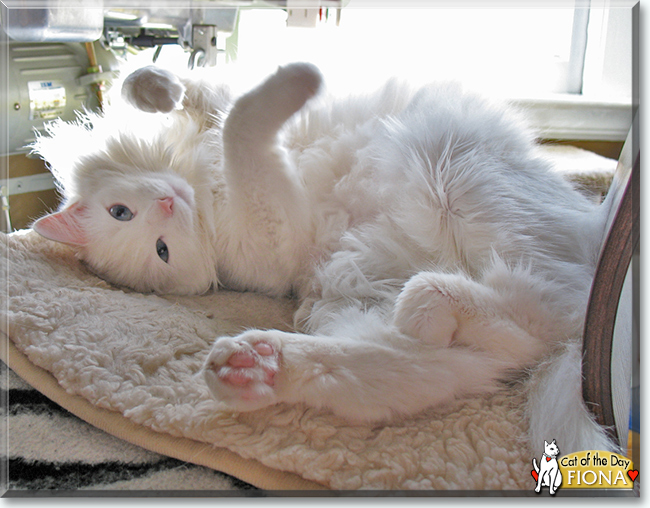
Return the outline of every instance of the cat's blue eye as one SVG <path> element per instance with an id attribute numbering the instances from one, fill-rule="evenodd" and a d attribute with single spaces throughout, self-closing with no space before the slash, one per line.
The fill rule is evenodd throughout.
<path id="1" fill-rule="evenodd" d="M 134 214 L 130 211 L 128 207 L 120 204 L 112 206 L 109 210 L 110 215 L 117 220 L 122 221 L 129 221 L 133 218 Z"/>
<path id="2" fill-rule="evenodd" d="M 162 260 L 166 263 L 168 263 L 169 257 L 169 253 L 168 248 L 164 241 L 162 239 L 158 239 L 156 245 L 156 247 L 157 253 L 161 260 Z"/>

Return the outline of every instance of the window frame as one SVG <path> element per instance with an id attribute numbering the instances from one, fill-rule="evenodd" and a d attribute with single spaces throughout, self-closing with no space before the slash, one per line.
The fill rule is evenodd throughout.
<path id="1" fill-rule="evenodd" d="M 534 129 L 545 139 L 599 141 L 624 141 L 627 137 L 638 102 L 637 44 L 638 40 L 638 3 L 634 0 L 556 0 L 541 4 L 533 0 L 528 3 L 530 7 L 546 6 L 574 8 L 574 20 L 566 88 L 566 92 L 524 95 L 509 98 L 510 102 L 527 113 Z M 409 0 L 399 4 L 399 8 L 424 7 L 435 7 L 471 8 L 485 5 L 466 0 L 460 0 L 451 3 L 444 0 Z M 396 0 L 364 0 L 361 8 L 379 7 L 396 8 Z M 610 73 L 621 67 L 616 65 L 617 60 L 628 60 L 627 75 L 622 79 L 614 79 Z M 494 3 L 494 8 L 527 8 L 523 3 L 503 1 Z M 343 1 L 342 11 L 344 16 L 347 2 Z M 625 10 L 626 16 L 618 15 L 621 9 Z M 626 40 L 626 33 L 630 34 L 631 40 Z"/>
<path id="2" fill-rule="evenodd" d="M 558 94 L 553 97 L 515 100 L 514 103 L 530 112 L 533 123 L 543 137 L 555 139 L 613 141 L 625 141 L 638 105 L 638 71 L 639 5 L 631 1 L 601 0 L 577 1 L 576 10 L 588 8 L 587 36 L 584 45 L 582 64 L 579 74 L 580 82 L 579 93 Z M 611 75 L 619 66 L 620 61 L 628 61 L 629 67 L 621 80 Z M 621 37 L 626 31 L 631 33 L 629 44 L 622 43 Z"/>

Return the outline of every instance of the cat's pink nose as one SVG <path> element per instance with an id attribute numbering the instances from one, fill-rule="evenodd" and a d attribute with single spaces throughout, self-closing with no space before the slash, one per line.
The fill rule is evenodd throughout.
<path id="1" fill-rule="evenodd" d="M 158 199 L 159 204 L 164 215 L 170 218 L 173 214 L 173 205 L 174 201 L 173 197 L 168 197 L 164 198 Z"/>

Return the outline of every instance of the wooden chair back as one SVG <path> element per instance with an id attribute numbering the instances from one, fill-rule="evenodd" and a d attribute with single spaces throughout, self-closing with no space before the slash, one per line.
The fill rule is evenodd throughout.
<path id="1" fill-rule="evenodd" d="M 640 153 L 638 135 L 638 116 L 624 145 L 609 193 L 613 195 L 605 202 L 610 208 L 597 267 L 588 305 L 583 337 L 583 399 L 598 423 L 604 427 L 612 439 L 620 444 L 622 440 L 616 426 L 612 384 L 612 362 L 614 327 L 624 282 L 640 237 Z"/>

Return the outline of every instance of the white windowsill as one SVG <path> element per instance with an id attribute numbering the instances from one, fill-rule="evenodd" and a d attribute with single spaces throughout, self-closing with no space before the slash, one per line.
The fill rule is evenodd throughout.
<path id="1" fill-rule="evenodd" d="M 624 141 L 632 124 L 632 107 L 630 99 L 614 100 L 610 99 L 600 100 L 579 95 L 563 94 L 532 98 L 514 98 L 509 101 L 526 114 L 532 127 L 536 130 L 541 138 L 550 139 L 575 140 Z"/>

